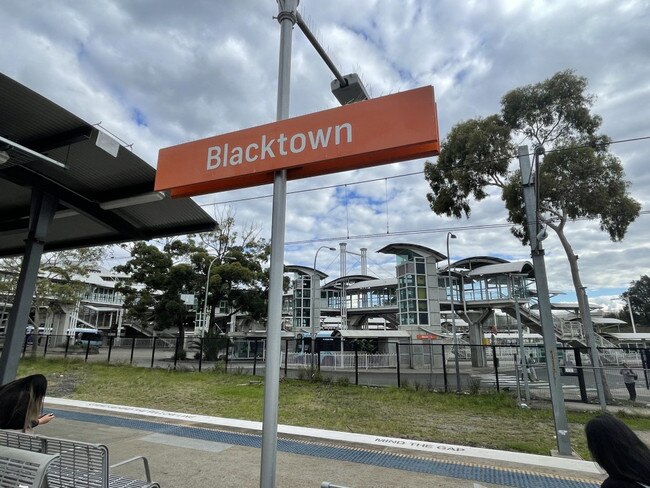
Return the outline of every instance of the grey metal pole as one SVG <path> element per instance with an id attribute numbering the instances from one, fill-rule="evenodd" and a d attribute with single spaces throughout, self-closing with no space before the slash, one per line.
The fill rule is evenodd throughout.
<path id="1" fill-rule="evenodd" d="M 316 308 L 315 304 L 316 296 L 316 292 L 321 288 L 316 286 L 317 273 L 316 268 L 317 258 L 320 250 L 327 249 L 331 251 L 335 251 L 335 248 L 328 246 L 320 246 L 316 251 L 313 264 L 311 281 L 310 316 L 310 322 L 311 344 L 310 348 L 311 356 L 311 363 L 312 373 L 315 366 L 314 361 L 315 339 L 316 332 L 315 328 L 316 324 L 316 318 L 315 314 Z"/>
<path id="2" fill-rule="evenodd" d="M 281 359 L 281 331 L 285 230 L 286 208 L 286 191 L 287 177 L 286 170 L 275 172 L 274 179 L 269 298 L 267 322 L 267 351 L 265 375 L 260 482 L 260 488 L 275 488 L 279 388 Z M 277 120 L 283 120 L 289 117 L 292 30 L 296 20 L 296 12 L 299 0 L 277 0 L 279 11 L 277 20 L 281 24 L 277 102 Z"/>
<path id="3" fill-rule="evenodd" d="M 600 361 L 599 352 L 597 348 L 591 315 L 589 309 L 589 302 L 585 287 L 582 287 L 581 290 L 583 298 L 582 302 L 584 309 L 582 315 L 583 328 L 585 333 L 586 339 L 590 352 L 590 358 L 593 368 L 598 399 L 602 410 L 605 411 L 607 404 L 605 396 L 603 380 L 602 362 Z"/>
<path id="4" fill-rule="evenodd" d="M 632 329 L 634 334 L 636 334 L 636 327 L 630 301 L 629 295 L 625 296 L 627 302 L 631 323 Z"/>
<path id="5" fill-rule="evenodd" d="M 29 231 L 15 294 L 14 302 L 8 318 L 4 347 L 0 356 L 0 385 L 13 381 L 16 376 L 20 358 L 21 346 L 25 340 L 25 329 L 31 307 L 41 259 L 49 226 L 56 210 L 57 199 L 47 194 L 34 190 L 32 195 L 29 224 Z"/>
<path id="6" fill-rule="evenodd" d="M 219 257 L 219 255 L 210 261 L 208 268 L 206 282 L 205 291 L 203 312 L 202 323 L 203 321 L 202 332 L 201 336 L 204 337 L 205 333 L 209 331 L 209 320 L 207 319 L 208 301 L 208 296 L 210 277 L 211 268 L 213 264 Z M 207 329 L 205 328 L 207 324 Z"/>
<path id="7" fill-rule="evenodd" d="M 634 315 L 632 312 L 632 305 L 630 302 L 630 295 L 628 295 L 624 298 L 627 300 L 627 311 L 630 312 L 630 323 L 632 326 L 632 331 L 635 335 L 636 333 L 636 325 L 634 322 Z"/>
<path id="8" fill-rule="evenodd" d="M 530 405 L 530 393 L 528 381 L 528 377 L 526 373 L 526 362 L 525 349 L 523 339 L 523 326 L 521 322 L 519 303 L 517 294 L 514 293 L 514 281 L 512 276 L 510 276 L 513 293 L 517 326 L 518 330 L 520 363 L 521 365 L 524 384 L 526 402 Z"/>
<path id="9" fill-rule="evenodd" d="M 536 200 L 534 182 L 531 173 L 531 168 L 528 147 L 524 145 L 518 147 L 518 154 L 523 185 L 523 192 L 531 251 L 537 288 L 541 322 L 547 363 L 548 379 L 554 418 L 558 451 L 560 455 L 572 455 L 568 424 L 560 375 L 555 332 L 553 322 L 544 257 L 544 251 L 537 237 L 538 230 L 536 210 Z"/>
<path id="10" fill-rule="evenodd" d="M 458 343 L 456 331 L 455 313 L 454 306 L 454 291 L 452 283 L 450 260 L 449 243 L 449 238 L 457 238 L 452 232 L 447 232 L 447 250 L 448 272 L 448 277 L 450 289 L 450 300 L 452 324 L 453 350 L 455 363 L 456 383 L 456 392 L 461 393 L 460 375 L 459 362 Z"/>

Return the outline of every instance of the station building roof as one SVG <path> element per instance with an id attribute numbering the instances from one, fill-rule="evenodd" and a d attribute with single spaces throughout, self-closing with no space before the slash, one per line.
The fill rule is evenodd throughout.
<path id="1" fill-rule="evenodd" d="M 509 261 L 505 259 L 497 257 L 489 256 L 476 256 L 472 257 L 464 258 L 453 263 L 451 268 L 460 268 L 469 270 L 473 270 L 480 267 L 497 264 L 508 263 Z"/>
<path id="2" fill-rule="evenodd" d="M 315 272 L 317 276 L 321 279 L 325 279 L 328 275 L 323 272 L 318 270 L 314 270 L 314 268 L 297 265 L 285 265 L 285 272 L 293 272 L 297 273 L 301 275 L 305 275 L 312 276 Z"/>
<path id="3" fill-rule="evenodd" d="M 349 275 L 337 278 L 324 285 L 323 288 L 332 288 L 339 289 L 343 283 L 347 284 L 351 284 L 360 282 L 364 282 L 372 280 L 376 280 L 377 278 L 372 276 L 366 275 Z"/>
<path id="4" fill-rule="evenodd" d="M 365 281 L 360 281 L 350 285 L 346 288 L 349 290 L 366 289 L 379 289 L 395 287 L 397 286 L 397 278 L 390 278 L 386 279 L 373 279 Z"/>
<path id="5" fill-rule="evenodd" d="M 402 243 L 394 243 L 388 245 L 377 251 L 378 252 L 386 254 L 393 254 L 397 255 L 402 254 L 405 252 L 410 252 L 418 255 L 422 257 L 433 257 L 437 262 L 442 261 L 447 259 L 446 255 L 442 254 L 435 250 L 418 244 Z"/>
<path id="6" fill-rule="evenodd" d="M 519 261 L 507 262 L 508 261 L 500 263 L 481 266 L 473 269 L 467 273 L 467 276 L 472 278 L 476 277 L 485 276 L 520 274 L 530 277 L 534 277 L 534 269 L 531 262 L 525 261 Z"/>

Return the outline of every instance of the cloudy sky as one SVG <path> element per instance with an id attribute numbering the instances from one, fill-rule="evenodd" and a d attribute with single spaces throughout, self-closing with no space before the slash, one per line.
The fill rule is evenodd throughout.
<path id="1" fill-rule="evenodd" d="M 589 91 L 598 97 L 593 110 L 604 118 L 602 131 L 615 141 L 638 140 L 613 144 L 610 149 L 622 160 L 632 195 L 642 203 L 642 212 L 622 243 L 612 243 L 595 222 L 574 222 L 567 226 L 592 303 L 613 307 L 619 303 L 612 300 L 642 275 L 650 272 L 649 172 L 645 169 L 650 147 L 650 3 L 646 0 L 505 0 L 501 1 L 453 0 L 302 0 L 298 10 L 342 73 L 358 72 L 372 98 L 426 85 L 435 87 L 442 138 L 460 120 L 497 113 L 501 96 L 510 89 L 543 80 L 566 68 L 590 79 Z M 276 113 L 279 31 L 275 0 L 101 0 L 85 1 L 4 0 L 1 7 L 4 23 L 0 70 L 91 123 L 98 123 L 132 146 L 135 153 L 155 167 L 159 148 L 272 122 Z M 451 242 L 451 259 L 490 254 L 512 260 L 529 259 L 531 254 L 509 232 L 499 192 L 473 206 L 471 218 L 460 220 L 438 217 L 428 207 L 422 159 L 402 163 L 308 179 L 288 182 L 285 263 L 311 266 L 318 246 L 346 243 L 350 252 L 368 248 L 369 273 L 384 278 L 395 275 L 393 258 L 374 252 L 391 242 L 412 242 L 446 253 L 446 234 L 451 230 L 459 237 Z M 338 106 L 329 89 L 333 76 L 299 29 L 294 28 L 290 115 L 296 116 Z M 206 211 L 217 216 L 230 208 L 239 223 L 258 225 L 262 236 L 270 239 L 271 185 L 196 197 Z M 575 301 L 567 262 L 555 236 L 545 240 L 550 289 L 566 291 L 562 301 Z M 317 266 L 333 278 L 339 275 L 338 252 L 320 251 Z M 351 253 L 347 258 L 348 273 L 359 273 L 359 257 Z"/>

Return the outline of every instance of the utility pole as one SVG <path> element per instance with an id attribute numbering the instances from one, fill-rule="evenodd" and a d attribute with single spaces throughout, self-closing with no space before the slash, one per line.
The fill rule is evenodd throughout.
<path id="1" fill-rule="evenodd" d="M 544 237 L 543 232 L 538 223 L 535 183 L 531 169 L 528 146 L 523 145 L 518 147 L 518 154 L 523 185 L 523 192 L 531 251 L 535 275 L 540 314 L 547 365 L 549 387 L 554 418 L 558 452 L 561 455 L 571 456 L 572 452 L 567 418 L 560 374 L 555 332 L 554 328 L 544 257 L 544 250 L 541 242 Z"/>

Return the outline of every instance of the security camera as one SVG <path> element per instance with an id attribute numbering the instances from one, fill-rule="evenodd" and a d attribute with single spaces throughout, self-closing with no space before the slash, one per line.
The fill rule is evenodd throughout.
<path id="1" fill-rule="evenodd" d="M 541 145 L 539 145 L 535 147 L 535 154 L 539 156 L 545 154 L 545 148 Z"/>
<path id="2" fill-rule="evenodd" d="M 546 227 L 542 227 L 542 228 L 538 233 L 536 237 L 538 241 L 542 241 L 546 239 L 548 236 L 547 232 Z"/>

